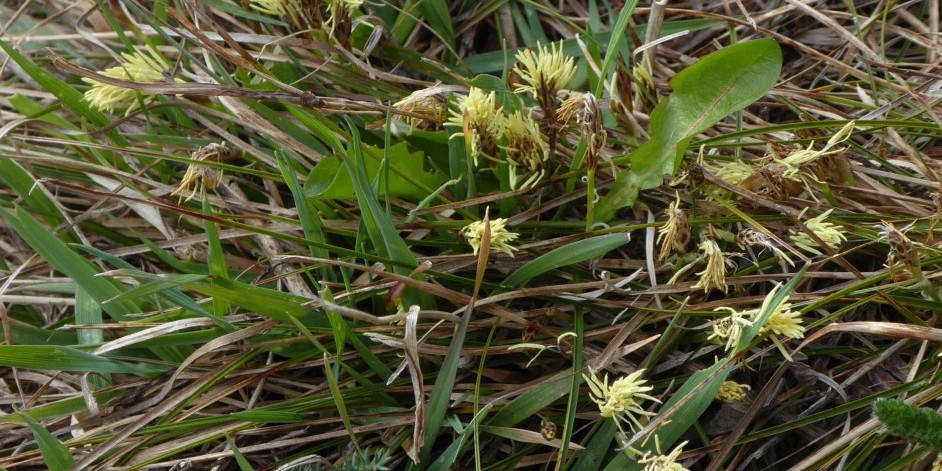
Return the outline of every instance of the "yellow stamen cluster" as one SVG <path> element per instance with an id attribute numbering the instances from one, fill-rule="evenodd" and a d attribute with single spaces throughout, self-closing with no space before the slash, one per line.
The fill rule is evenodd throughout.
<path id="1" fill-rule="evenodd" d="M 515 92 L 531 92 L 544 109 L 548 107 L 548 100 L 555 100 L 557 93 L 568 85 L 575 72 L 574 59 L 566 57 L 563 51 L 561 42 L 548 47 L 538 45 L 535 52 L 529 49 L 518 52 L 516 56 L 517 63 L 512 70 L 520 77 L 523 83 L 516 86 Z"/>
<path id="2" fill-rule="evenodd" d="M 640 403 L 644 400 L 661 402 L 655 398 L 647 394 L 654 387 L 646 385 L 646 381 L 640 378 L 645 373 L 643 369 L 630 374 L 615 381 L 609 386 L 607 373 L 602 380 L 594 372 L 590 371 L 590 375 L 583 375 L 590 389 L 590 397 L 598 406 L 602 417 L 619 419 L 627 423 L 632 430 L 643 428 L 637 417 L 653 416 L 654 414 L 641 408 Z"/>
<path id="3" fill-rule="evenodd" d="M 506 140 L 505 148 L 507 161 L 510 166 L 510 185 L 512 189 L 527 188 L 537 183 L 545 174 L 545 164 L 548 157 L 548 149 L 541 136 L 538 124 L 528 115 L 518 111 L 507 118 L 504 133 Z M 525 179 L 521 184 L 519 173 L 524 175 Z"/>
<path id="4" fill-rule="evenodd" d="M 805 222 L 805 226 L 811 231 L 823 242 L 829 247 L 836 250 L 842 242 L 846 241 L 846 237 L 840 227 L 825 220 L 834 209 L 830 209 L 820 215 Z M 818 250 L 819 244 L 812 239 L 808 234 L 791 231 L 791 238 L 795 245 L 811 253 L 818 255 L 822 255 L 822 251 Z"/>
<path id="5" fill-rule="evenodd" d="M 727 260 L 725 254 L 721 249 L 717 241 L 709 237 L 704 237 L 701 241 L 698 247 L 702 258 L 706 260 L 707 264 L 704 270 L 696 274 L 700 276 L 699 281 L 692 287 L 695 289 L 701 288 L 706 292 L 713 288 L 721 289 L 724 293 L 728 291 L 728 286 L 726 282 L 726 267 L 734 265 L 731 261 Z"/>
<path id="6" fill-rule="evenodd" d="M 513 257 L 513 251 L 518 250 L 510 245 L 520 234 L 509 231 L 506 227 L 506 218 L 490 219 L 490 251 L 501 252 Z M 484 221 L 476 221 L 464 227 L 461 232 L 471 246 L 475 255 L 477 255 L 483 238 L 485 227 Z"/>
<path id="7" fill-rule="evenodd" d="M 159 56 L 141 51 L 130 53 L 123 53 L 124 62 L 119 66 L 112 67 L 100 72 L 99 74 L 112 78 L 143 83 L 159 82 L 164 80 L 164 74 L 170 70 L 170 65 L 163 61 Z M 102 111 L 113 112 L 118 109 L 126 109 L 128 114 L 140 105 L 137 99 L 139 91 L 131 89 L 103 83 L 89 78 L 82 79 L 93 86 L 84 93 L 84 98 L 92 107 Z M 153 98 L 145 95 L 144 102 L 148 102 Z"/>
<path id="8" fill-rule="evenodd" d="M 275 16 L 291 16 L 295 14 L 299 11 L 299 5 L 298 0 L 250 0 L 250 7 L 262 13 Z"/>
<path id="9" fill-rule="evenodd" d="M 805 328 L 802 324 L 803 321 L 799 312 L 791 310 L 792 304 L 784 301 L 775 307 L 770 316 L 759 332 L 760 336 L 769 333 L 795 339 L 799 339 L 804 337 Z"/>
<path id="10" fill-rule="evenodd" d="M 685 441 L 680 444 L 672 451 L 668 455 L 655 454 L 650 452 L 646 452 L 638 459 L 638 463 L 645 465 L 642 471 L 690 471 L 677 462 L 683 450 L 682 449 L 689 442 Z"/>
<path id="11" fill-rule="evenodd" d="M 734 381 L 725 381 L 718 392 L 716 398 L 720 401 L 730 403 L 738 402 L 746 397 L 746 392 L 752 388 L 747 384 L 741 384 Z"/>
<path id="12" fill-rule="evenodd" d="M 446 124 L 460 126 L 467 145 L 469 154 L 477 165 L 479 155 L 483 154 L 489 157 L 494 157 L 497 149 L 497 140 L 506 126 L 506 119 L 502 112 L 502 108 L 496 107 L 496 92 L 487 93 L 477 87 L 472 87 L 467 95 L 458 99 L 458 109 L 451 112 L 451 116 Z"/>
<path id="13" fill-rule="evenodd" d="M 740 186 L 750 177 L 755 173 L 755 169 L 751 166 L 739 160 L 734 160 L 724 164 L 715 171 L 716 176 L 728 184 L 735 186 Z"/>

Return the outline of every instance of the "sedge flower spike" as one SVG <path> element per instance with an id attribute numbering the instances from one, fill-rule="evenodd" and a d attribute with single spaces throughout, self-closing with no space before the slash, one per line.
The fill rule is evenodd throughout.
<path id="1" fill-rule="evenodd" d="M 611 418 L 623 421 L 633 430 L 642 428 L 642 424 L 638 421 L 638 416 L 654 416 L 653 412 L 645 411 L 640 405 L 642 401 L 647 400 L 660 403 L 659 400 L 647 394 L 654 387 L 646 385 L 646 381 L 640 378 L 646 370 L 642 369 L 618 379 L 609 386 L 607 373 L 602 380 L 590 369 L 590 375 L 583 375 L 590 389 L 590 397 L 598 406 L 602 417 Z"/>
<path id="2" fill-rule="evenodd" d="M 504 133 L 507 143 L 505 147 L 507 161 L 510 167 L 510 185 L 512 189 L 527 188 L 537 183 L 545 174 L 545 164 L 548 158 L 548 148 L 541 136 L 538 124 L 528 115 L 519 111 L 507 117 Z M 521 184 L 521 173 L 524 179 Z"/>
<path id="3" fill-rule="evenodd" d="M 689 442 L 684 441 L 667 455 L 655 454 L 651 452 L 646 452 L 638 459 L 638 463 L 645 465 L 642 471 L 690 471 L 677 462 L 682 452 L 683 447 Z"/>
<path id="4" fill-rule="evenodd" d="M 746 392 L 752 388 L 747 384 L 741 384 L 734 381 L 725 381 L 718 392 L 716 398 L 717 400 L 728 403 L 734 403 L 740 401 L 746 397 Z"/>
<path id="5" fill-rule="evenodd" d="M 535 52 L 530 49 L 522 50 L 516 54 L 517 63 L 512 70 L 521 78 L 523 83 L 515 87 L 516 93 L 527 92 L 532 93 L 536 99 L 544 109 L 555 107 L 555 102 L 551 103 L 556 97 L 557 93 L 568 85 L 575 73 L 574 59 L 565 57 L 561 42 L 547 47 L 538 44 Z"/>
<path id="6" fill-rule="evenodd" d="M 121 55 L 124 60 L 121 65 L 109 68 L 99 74 L 112 78 L 142 83 L 150 83 L 163 81 L 165 73 L 170 70 L 170 65 L 157 55 L 141 51 L 136 51 L 132 53 L 122 53 Z M 138 93 L 144 94 L 144 102 L 149 102 L 153 98 L 136 90 L 103 83 L 89 78 L 81 79 L 93 86 L 84 93 L 84 98 L 91 107 L 101 111 L 110 112 L 120 109 L 126 109 L 128 114 L 135 109 L 139 103 L 137 99 Z"/>
<path id="7" fill-rule="evenodd" d="M 250 7 L 262 13 L 274 16 L 287 16 L 292 15 L 299 11 L 298 0 L 250 0 Z"/>
<path id="8" fill-rule="evenodd" d="M 791 309 L 792 304 L 784 301 L 773 309 L 772 313 L 764 325 L 759 331 L 760 335 L 769 333 L 794 339 L 799 339 L 804 337 L 805 328 L 802 324 L 801 314 Z"/>
<path id="9" fill-rule="evenodd" d="M 715 173 L 718 178 L 733 186 L 740 186 L 750 177 L 755 173 L 755 169 L 751 166 L 739 160 L 733 160 L 735 161 L 728 162 L 716 169 Z"/>
<path id="10" fill-rule="evenodd" d="M 833 209 L 831 209 L 818 216 L 810 219 L 805 222 L 805 226 L 811 231 L 829 247 L 836 250 L 846 239 L 846 236 L 839 226 L 824 220 L 832 213 Z M 800 233 L 793 230 L 790 232 L 792 241 L 800 248 L 816 255 L 822 255 L 822 251 L 818 250 L 819 244 L 812 239 L 807 233 Z M 799 217 L 803 215 L 803 210 Z"/>
<path id="11" fill-rule="evenodd" d="M 483 154 L 489 157 L 495 157 L 497 149 L 497 141 L 506 126 L 506 118 L 502 112 L 502 108 L 496 106 L 496 92 L 485 93 L 482 89 L 472 87 L 467 95 L 458 99 L 457 110 L 452 110 L 447 125 L 462 127 L 462 131 L 455 135 L 463 135 L 466 143 L 469 154 L 477 166 L 479 155 Z"/>
<path id="12" fill-rule="evenodd" d="M 516 248 L 510 245 L 520 234 L 511 232 L 506 227 L 506 218 L 491 219 L 489 223 L 490 229 L 490 250 L 504 253 L 512 257 Z M 472 248 L 474 255 L 477 255 L 483 238 L 485 228 L 484 221 L 476 221 L 466 226 L 460 231 Z"/>
<path id="13" fill-rule="evenodd" d="M 709 237 L 704 237 L 701 241 L 698 247 L 702 257 L 706 259 L 707 265 L 703 271 L 697 273 L 700 277 L 699 281 L 692 287 L 696 289 L 702 288 L 707 293 L 712 288 L 721 289 L 724 293 L 728 291 L 728 286 L 726 282 L 726 269 L 727 265 L 732 265 L 731 261 L 727 260 L 725 254 L 721 249 L 716 241 Z"/>

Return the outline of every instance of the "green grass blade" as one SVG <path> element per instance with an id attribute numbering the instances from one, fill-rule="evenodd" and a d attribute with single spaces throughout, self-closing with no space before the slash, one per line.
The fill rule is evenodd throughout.
<path id="1" fill-rule="evenodd" d="M 601 98 L 608 73 L 615 59 L 621 51 L 620 45 L 625 41 L 625 32 L 631 17 L 639 0 L 630 0 L 623 5 L 615 26 L 611 32 L 604 59 L 601 67 L 599 80 L 594 91 L 595 98 Z"/>
<path id="2" fill-rule="evenodd" d="M 513 288 L 521 287 L 534 277 L 555 269 L 599 257 L 629 242 L 631 237 L 625 233 L 617 233 L 593 237 L 571 243 L 553 250 L 525 264 L 505 279 L 503 285 Z"/>
<path id="3" fill-rule="evenodd" d="M 124 373 L 145 376 L 163 372 L 166 368 L 155 366 L 138 365 L 114 360 L 66 346 L 38 345 L 0 345 L 0 365 L 13 368 L 21 368 L 56 371 L 92 372 L 107 373 Z"/>
<path id="4" fill-rule="evenodd" d="M 74 464 L 74 460 L 69 451 L 68 447 L 58 440 L 39 423 L 32 418 L 25 414 L 17 414 L 28 426 L 35 437 L 44 461 L 50 471 L 65 471 Z"/>

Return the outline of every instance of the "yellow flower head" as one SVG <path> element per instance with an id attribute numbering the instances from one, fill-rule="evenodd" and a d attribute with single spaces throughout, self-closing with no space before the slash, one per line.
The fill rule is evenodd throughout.
<path id="1" fill-rule="evenodd" d="M 288 16 L 295 15 L 299 10 L 298 0 L 250 0 L 250 7 L 258 11 L 269 15 L 278 16 Z"/>
<path id="2" fill-rule="evenodd" d="M 820 215 L 805 222 L 806 227 L 811 231 L 829 247 L 836 250 L 842 242 L 846 241 L 846 237 L 840 227 L 825 220 L 834 209 L 830 209 Z M 799 247 L 807 251 L 819 255 L 823 253 L 816 248 L 820 246 L 807 234 L 791 230 L 791 240 Z"/>
<path id="3" fill-rule="evenodd" d="M 458 99 L 458 111 L 452 110 L 447 125 L 460 126 L 471 156 L 476 164 L 478 155 L 483 154 L 492 157 L 496 154 L 497 140 L 506 125 L 506 119 L 501 108 L 496 106 L 496 92 L 485 93 L 482 89 L 472 87 L 467 95 Z"/>
<path id="4" fill-rule="evenodd" d="M 769 333 L 795 339 L 799 339 L 804 337 L 805 328 L 802 324 L 803 321 L 799 312 L 791 310 L 791 303 L 786 302 L 787 296 L 779 305 L 774 308 L 770 316 L 759 332 L 760 335 Z M 767 295 L 772 296 L 774 291 Z M 758 311 L 754 314 L 757 315 Z"/>
<path id="5" fill-rule="evenodd" d="M 548 47 L 538 45 L 535 52 L 529 49 L 523 50 L 516 54 L 517 63 L 513 69 L 520 77 L 524 83 L 516 85 L 515 92 L 531 92 L 539 101 L 541 95 L 554 98 L 559 90 L 566 87 L 575 73 L 574 58 L 566 58 L 560 42 Z"/>
<path id="6" fill-rule="evenodd" d="M 732 403 L 740 401 L 746 397 L 746 392 L 752 388 L 746 384 L 741 384 L 734 381 L 725 381 L 717 394 L 717 399 L 723 402 Z"/>
<path id="7" fill-rule="evenodd" d="M 731 185 L 735 186 L 739 186 L 755 173 L 755 169 L 751 166 L 739 160 L 736 160 L 726 163 L 717 169 L 715 173 L 718 178 Z"/>
<path id="8" fill-rule="evenodd" d="M 671 203 L 666 211 L 668 219 L 666 223 L 659 229 L 656 241 L 660 246 L 658 259 L 663 261 L 669 256 L 672 251 L 682 254 L 686 252 L 686 248 L 690 240 L 690 225 L 686 213 L 680 207 L 680 202 L 679 193 L 675 193 L 676 197 L 675 201 Z"/>
<path id="9" fill-rule="evenodd" d="M 102 75 L 113 78 L 143 83 L 159 82 L 164 80 L 164 75 L 171 67 L 156 54 L 137 51 L 132 53 L 123 53 L 124 62 L 119 66 L 112 67 L 100 72 Z M 84 99 L 94 108 L 102 111 L 113 112 L 117 109 L 127 109 L 128 114 L 138 106 L 137 96 L 138 91 L 131 89 L 103 83 L 89 78 L 82 79 L 93 86 L 84 93 Z M 145 97 L 143 101 L 148 102 L 152 97 Z"/>
<path id="10" fill-rule="evenodd" d="M 646 393 L 652 390 L 652 386 L 645 385 L 646 381 L 640 378 L 646 370 L 642 369 L 616 380 L 609 386 L 607 373 L 603 380 L 590 370 L 590 376 L 583 375 L 590 389 L 590 397 L 598 406 L 602 417 L 620 419 L 627 423 L 632 430 L 643 428 L 636 416 L 654 416 L 653 412 L 646 411 L 640 407 L 641 401 L 648 400 L 656 402 L 661 402 Z"/>
<path id="11" fill-rule="evenodd" d="M 519 111 L 507 117 L 504 133 L 507 143 L 505 147 L 507 160 L 510 167 L 510 184 L 512 189 L 526 188 L 538 182 L 546 172 L 544 166 L 548 156 L 548 148 L 541 135 L 538 124 L 528 115 Z M 520 185 L 518 173 L 522 173 L 526 179 Z"/>
<path id="12" fill-rule="evenodd" d="M 490 250 L 504 253 L 512 257 L 516 248 L 509 245 L 520 235 L 506 229 L 505 225 L 507 220 L 504 218 L 499 218 L 490 220 Z M 484 221 L 476 221 L 464 227 L 461 232 L 473 249 L 473 253 L 477 256 L 484 233 Z"/>
<path id="13" fill-rule="evenodd" d="M 704 237 L 698 246 L 701 256 L 707 260 L 707 267 L 696 275 L 700 275 L 700 280 L 692 287 L 695 289 L 701 288 L 707 293 L 711 288 L 722 289 L 724 293 L 728 291 L 728 286 L 726 282 L 726 269 L 727 265 L 732 266 L 732 262 L 726 259 L 725 253 L 721 250 L 716 240 L 709 237 Z"/>
<path id="14" fill-rule="evenodd" d="M 638 459 L 638 463 L 645 465 L 642 471 L 690 471 L 679 463 L 677 461 L 681 454 L 683 447 L 689 442 L 685 441 L 680 444 L 672 451 L 667 455 L 655 454 L 651 452 L 646 452 Z"/>

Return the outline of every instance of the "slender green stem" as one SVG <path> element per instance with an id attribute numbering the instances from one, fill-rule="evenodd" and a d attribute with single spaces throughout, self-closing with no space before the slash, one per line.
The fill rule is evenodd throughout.
<path id="1" fill-rule="evenodd" d="M 586 204 L 587 208 L 586 213 L 586 232 L 590 232 L 594 223 L 595 186 L 595 169 L 589 169 L 587 173 L 587 200 Z"/>

